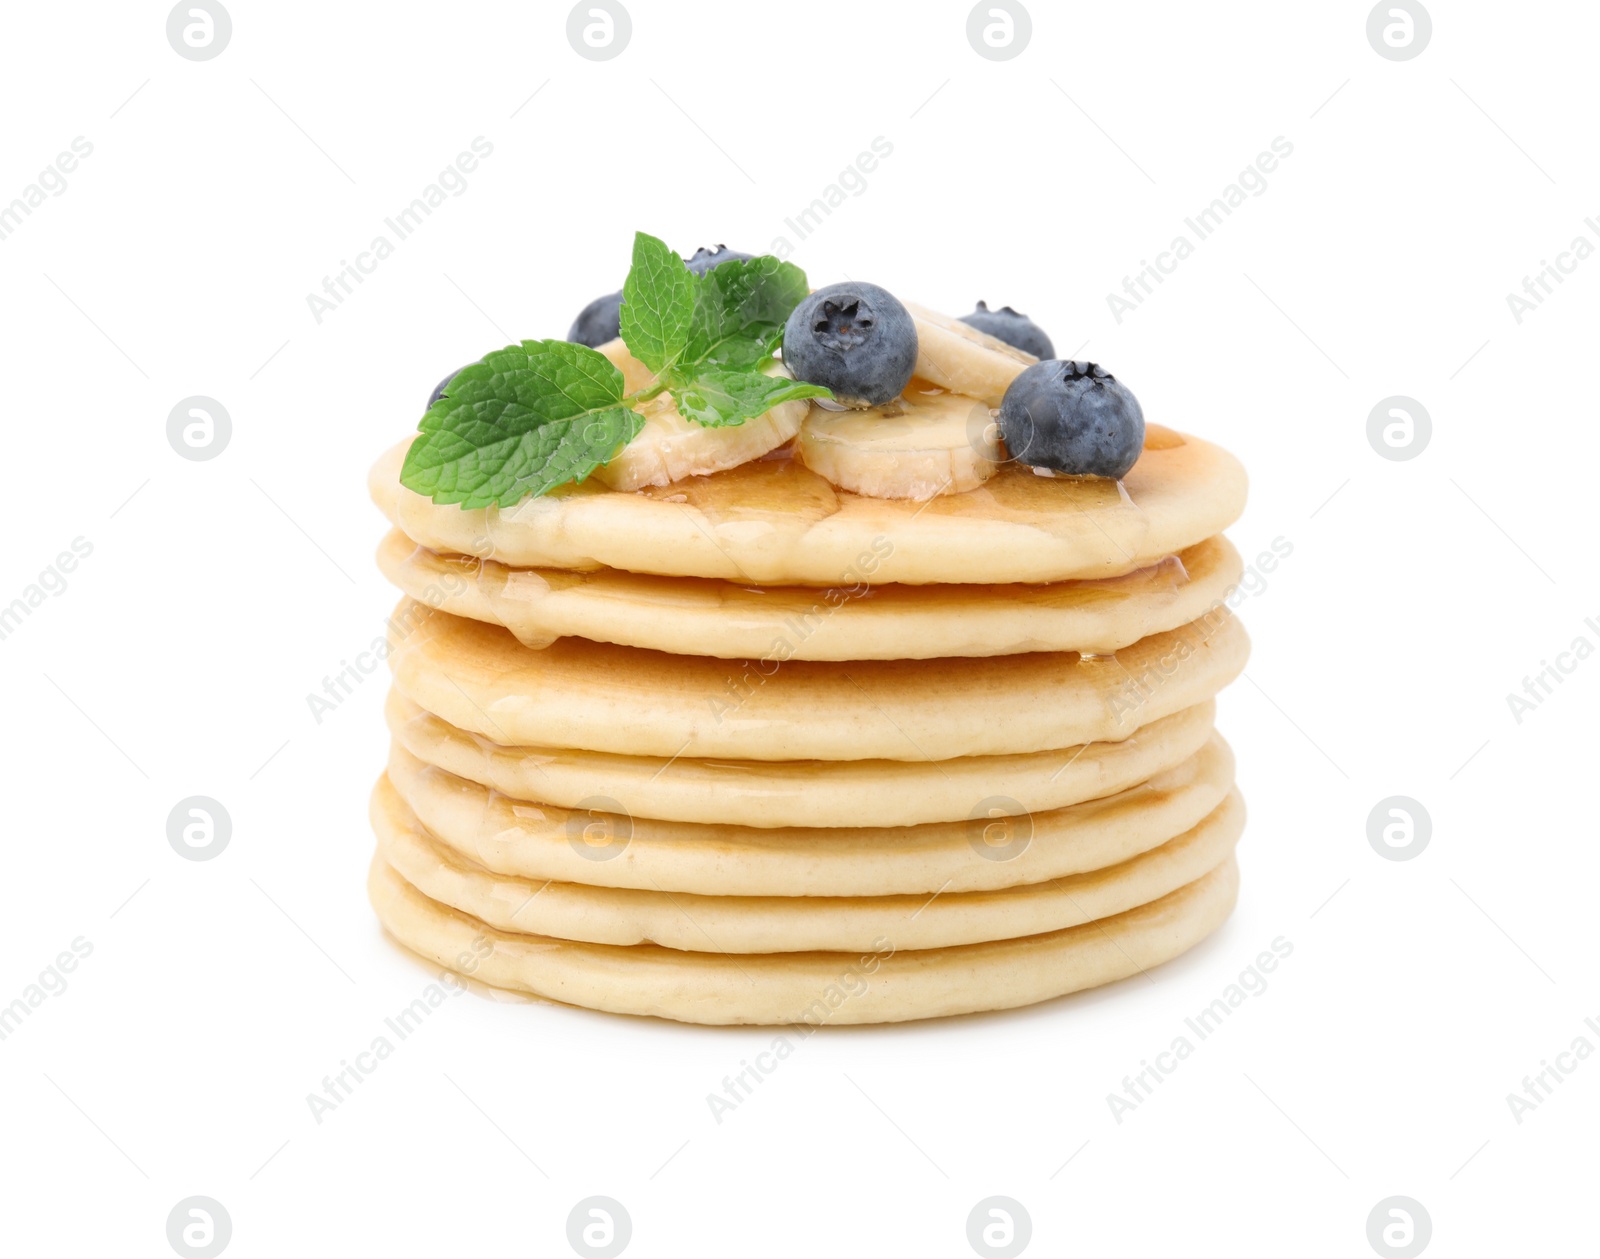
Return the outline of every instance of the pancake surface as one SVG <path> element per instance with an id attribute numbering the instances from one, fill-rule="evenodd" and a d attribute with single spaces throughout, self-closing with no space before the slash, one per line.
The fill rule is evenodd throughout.
<path id="1" fill-rule="evenodd" d="M 379 568 L 412 599 L 454 615 L 506 627 L 526 646 L 542 646 L 568 636 L 687 655 L 758 659 L 778 654 L 797 660 L 927 659 L 1070 650 L 1109 654 L 1152 634 L 1178 628 L 1223 603 L 1243 572 L 1239 555 L 1223 537 L 1210 538 L 1149 568 L 1112 578 L 1031 585 L 910 586 L 756 587 L 702 578 L 670 578 L 606 569 L 584 574 L 554 569 L 516 569 L 496 561 L 432 552 L 393 529 L 378 550 Z"/>
<path id="2" fill-rule="evenodd" d="M 368 490 L 383 513 L 414 542 L 437 552 L 480 556 L 514 567 L 590 571 L 603 568 L 771 585 L 849 586 L 857 583 L 1032 583 L 1115 576 L 1151 566 L 1226 529 L 1243 510 L 1247 481 L 1238 460 L 1212 444 L 1152 425 L 1141 458 L 1123 481 L 1041 476 L 1013 462 L 980 488 L 923 502 L 866 498 L 839 490 L 789 457 L 760 459 L 730 470 L 631 493 L 612 492 L 593 480 L 508 507 L 467 510 L 434 502 L 401 486 L 398 476 L 410 439 L 389 450 L 371 470 Z"/>
<path id="3" fill-rule="evenodd" d="M 850 760 L 842 761 L 739 761 L 691 757 L 651 758 L 565 749 L 502 745 L 456 728 L 392 692 L 386 711 L 395 740 L 413 756 L 512 797 L 575 808 L 590 807 L 637 817 L 756 826 L 887 827 L 966 818 L 982 801 L 1011 801 L 1007 814 L 1058 808 L 1116 792 L 1183 762 L 1211 736 L 1215 704 L 1207 701 L 1145 725 L 1127 739 L 1024 754 L 958 758 L 941 761 Z"/>
<path id="4" fill-rule="evenodd" d="M 836 1025 L 903 1021 L 1027 1005 L 1144 972 L 1192 948 L 1225 921 L 1237 897 L 1238 867 L 1231 856 L 1211 872 L 1170 894 L 1122 914 L 1043 935 L 927 950 L 899 950 L 887 939 L 872 953 L 809 952 L 731 956 L 681 951 L 654 945 L 616 946 L 587 944 L 501 931 L 425 896 L 376 856 L 369 870 L 368 893 L 381 922 L 402 945 L 443 967 L 459 968 L 472 961 L 472 975 L 486 983 L 592 1009 L 709 1024 Z"/>
<path id="5" fill-rule="evenodd" d="M 1152 636 L 1102 661 L 1064 652 L 943 661 L 719 661 L 564 638 L 539 651 L 524 647 L 505 629 L 452 616 L 405 600 L 391 617 L 389 661 L 397 688 L 413 702 L 456 726 L 505 744 L 539 743 L 632 755 L 730 757 L 746 760 L 930 760 L 1024 752 L 1127 737 L 1142 725 L 1210 698 L 1242 670 L 1249 646 L 1242 627 L 1223 606 L 1209 621 Z"/>
<path id="6" fill-rule="evenodd" d="M 578 811 L 511 798 L 420 760 L 398 745 L 392 747 L 386 780 L 435 841 L 452 850 L 464 862 L 520 879 L 726 896 L 852 897 L 984 891 L 1045 881 L 1125 862 L 1196 825 L 1224 800 L 1233 781 L 1233 756 L 1221 736 L 1212 735 L 1194 755 L 1117 792 L 1068 806 L 1014 815 L 971 809 L 951 821 L 884 827 L 759 827 L 674 821 L 602 811 L 597 804 Z"/>
<path id="7" fill-rule="evenodd" d="M 1129 861 L 1107 868 L 994 891 L 888 896 L 737 896 L 596 887 L 581 882 L 533 881 L 497 874 L 466 860 L 428 833 L 388 781 L 380 778 L 371 801 L 371 815 L 381 857 L 423 894 L 505 931 L 611 945 L 658 944 L 683 951 L 741 954 L 814 951 L 871 952 L 877 939 L 892 939 L 903 950 L 943 947 L 1048 933 L 1119 913 L 1168 894 L 1215 868 L 1230 855 L 1244 824 L 1244 807 L 1236 792 L 1193 827 Z M 969 851 L 971 863 L 985 859 Z"/>

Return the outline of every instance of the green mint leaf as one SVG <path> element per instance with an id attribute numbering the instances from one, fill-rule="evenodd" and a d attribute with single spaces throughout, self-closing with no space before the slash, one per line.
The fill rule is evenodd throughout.
<path id="1" fill-rule="evenodd" d="M 789 400 L 831 396 L 826 388 L 763 373 L 781 344 L 786 318 L 810 290 L 802 270 L 772 257 L 728 261 L 700 277 L 689 272 L 684 260 L 657 238 L 637 232 L 620 314 L 621 332 L 630 351 L 657 377 L 644 388 L 626 395 L 623 374 L 597 351 L 565 341 L 525 341 L 493 352 L 457 374 L 425 416 L 402 469 L 401 483 L 434 501 L 472 508 L 507 506 L 584 478 L 613 459 L 645 424 L 635 405 L 670 389 L 682 416 L 706 426 L 739 425 Z"/>
<path id="2" fill-rule="evenodd" d="M 810 290 L 803 270 L 769 255 L 747 260 L 729 260 L 699 278 L 687 341 L 680 359 L 680 365 L 698 364 L 749 369 L 771 356 L 781 344 L 784 327 L 789 315 Z"/>
<path id="3" fill-rule="evenodd" d="M 658 374 L 677 363 L 684 348 L 695 308 L 695 276 L 689 272 L 681 257 L 660 240 L 641 232 L 635 235 L 632 263 L 624 288 L 620 319 L 622 337 L 633 355 Z"/>
<path id="4" fill-rule="evenodd" d="M 712 368 L 700 371 L 671 388 L 680 415 L 699 424 L 717 427 L 739 425 L 764 413 L 783 402 L 799 399 L 831 396 L 829 389 L 781 376 L 769 376 L 759 372 L 727 368 Z"/>
<path id="5" fill-rule="evenodd" d="M 471 508 L 512 504 L 529 495 L 538 496 L 561 484 L 580 481 L 609 460 L 641 429 L 644 419 L 624 403 L 622 373 L 603 356 L 587 347 L 560 340 L 529 341 L 485 354 L 483 361 L 463 369 L 420 421 L 421 433 L 408 451 L 400 478 L 403 485 L 436 501 Z"/>

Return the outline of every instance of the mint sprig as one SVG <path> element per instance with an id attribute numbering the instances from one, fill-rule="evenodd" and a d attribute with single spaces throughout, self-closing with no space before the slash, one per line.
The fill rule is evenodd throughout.
<path id="1" fill-rule="evenodd" d="M 709 364 L 732 369 L 753 369 L 781 348 L 784 326 L 791 312 L 810 292 L 805 274 L 797 267 L 769 255 L 748 260 L 735 260 L 719 265 L 700 278 L 683 360 L 690 364 Z"/>
<path id="2" fill-rule="evenodd" d="M 642 233 L 636 233 L 631 268 L 624 285 L 620 320 L 622 337 L 633 355 L 658 375 L 677 366 L 686 344 L 691 320 L 695 310 L 695 279 L 678 255 L 658 239 Z"/>
<path id="3" fill-rule="evenodd" d="M 545 494 L 558 485 L 583 480 L 639 433 L 644 418 L 626 404 L 622 373 L 601 354 L 573 342 L 529 341 L 486 354 L 480 362 L 462 369 L 420 421 L 420 435 L 408 452 L 401 474 L 402 484 L 441 503 L 478 508 Z"/>
<path id="4" fill-rule="evenodd" d="M 689 272 L 682 259 L 659 239 L 638 232 L 621 309 L 621 333 L 628 348 L 655 376 L 648 386 L 625 395 L 622 373 L 603 355 L 585 346 L 558 340 L 528 341 L 491 352 L 459 373 L 425 415 L 402 467 L 401 484 L 438 502 L 472 508 L 511 504 L 585 478 L 612 459 L 644 426 L 636 405 L 670 391 L 681 416 L 706 426 L 737 426 L 789 400 L 831 396 L 826 388 L 768 373 L 788 316 L 810 289 L 801 269 L 770 256 L 725 262 L 702 276 Z"/>
<path id="5" fill-rule="evenodd" d="M 692 378 L 675 387 L 674 398 L 681 416 L 703 425 L 718 427 L 740 425 L 747 419 L 764 414 L 780 403 L 794 399 L 831 395 L 826 390 L 782 376 L 771 376 L 752 371 L 727 368 L 711 368 L 702 370 Z"/>

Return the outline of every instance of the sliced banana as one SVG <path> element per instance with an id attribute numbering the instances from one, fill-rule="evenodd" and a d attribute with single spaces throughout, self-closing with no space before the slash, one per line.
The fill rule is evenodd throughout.
<path id="1" fill-rule="evenodd" d="M 987 405 L 971 397 L 930 388 L 915 379 L 902 399 L 866 410 L 829 410 L 813 404 L 801 428 L 796 451 L 805 465 L 840 488 L 868 497 L 920 500 L 976 489 L 991 477 L 1004 457 L 996 424 Z"/>
<path id="2" fill-rule="evenodd" d="M 625 343 L 620 337 L 596 347 L 596 351 L 604 356 L 623 374 L 625 391 L 630 393 L 646 387 L 656 378 L 647 366 L 631 354 Z"/>
<path id="3" fill-rule="evenodd" d="M 786 402 L 741 425 L 709 428 L 686 419 L 679 414 L 670 393 L 663 393 L 636 408 L 646 420 L 640 433 L 608 464 L 594 471 L 595 478 L 615 491 L 633 491 L 648 486 L 662 486 L 688 477 L 724 471 L 761 457 L 795 437 L 806 415 L 807 403 L 802 400 Z M 625 389 L 631 392 L 649 385 L 654 376 L 618 339 L 597 348 L 623 373 Z M 777 362 L 767 369 L 768 375 L 789 375 Z"/>
<path id="4" fill-rule="evenodd" d="M 982 400 L 991 407 L 998 407 L 1008 386 L 1027 367 L 1038 361 L 1031 355 L 953 318 L 910 303 L 905 303 L 915 322 L 919 344 L 915 374 L 955 393 Z"/>

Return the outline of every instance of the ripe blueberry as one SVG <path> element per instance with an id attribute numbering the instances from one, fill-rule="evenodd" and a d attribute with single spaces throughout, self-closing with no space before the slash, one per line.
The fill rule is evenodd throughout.
<path id="1" fill-rule="evenodd" d="M 703 274 L 724 262 L 735 260 L 750 260 L 753 255 L 730 249 L 721 243 L 712 247 L 700 247 L 686 263 L 689 270 L 696 274 Z"/>
<path id="2" fill-rule="evenodd" d="M 439 382 L 430 395 L 427 405 L 429 409 L 444 396 L 448 385 L 465 368 L 461 368 L 451 373 Z"/>
<path id="3" fill-rule="evenodd" d="M 1131 469 L 1142 451 L 1145 425 L 1141 407 L 1131 391 L 1096 364 L 1047 359 L 1025 369 L 1009 386 L 1000 406 L 999 427 L 1010 455 L 1023 463 L 1068 474 L 1121 478 Z"/>
<path id="4" fill-rule="evenodd" d="M 870 283 L 846 282 L 820 288 L 795 307 L 786 324 L 783 351 L 784 362 L 797 379 L 831 388 L 837 401 L 852 406 L 876 406 L 899 396 L 912 376 L 918 352 L 918 340 L 914 322 L 905 307 L 889 292 Z"/>
<path id="5" fill-rule="evenodd" d="M 992 312 L 983 301 L 979 301 L 974 312 L 961 317 L 960 321 L 1040 359 L 1049 359 L 1054 357 L 1053 345 L 1047 334 L 1028 317 L 1007 306 Z"/>
<path id="6" fill-rule="evenodd" d="M 573 323 L 567 335 L 566 340 L 594 348 L 620 337 L 620 309 L 622 302 L 621 290 L 596 298 L 583 308 Z"/>
<path id="7" fill-rule="evenodd" d="M 623 294 L 619 291 L 593 299 L 579 314 L 569 329 L 566 340 L 594 348 L 620 337 L 620 309 Z M 736 259 L 750 259 L 752 255 L 729 249 L 724 245 L 719 244 L 713 247 L 700 247 L 685 264 L 692 273 L 701 274 L 724 262 Z"/>

